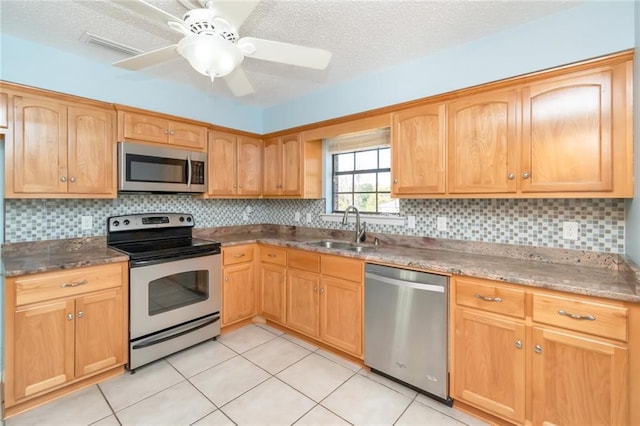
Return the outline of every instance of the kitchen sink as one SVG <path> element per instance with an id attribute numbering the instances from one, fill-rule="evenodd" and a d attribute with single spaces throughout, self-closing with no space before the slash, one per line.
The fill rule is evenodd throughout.
<path id="1" fill-rule="evenodd" d="M 367 252 L 374 251 L 378 248 L 374 246 L 355 246 L 355 245 L 345 249 L 345 250 L 361 253 Z"/>
<path id="2" fill-rule="evenodd" d="M 367 246 L 357 245 L 354 243 L 350 243 L 341 241 L 325 240 L 307 243 L 310 245 L 321 247 L 329 249 L 333 249 L 350 251 L 360 253 L 372 251 L 375 251 L 377 247 L 373 246 Z"/>

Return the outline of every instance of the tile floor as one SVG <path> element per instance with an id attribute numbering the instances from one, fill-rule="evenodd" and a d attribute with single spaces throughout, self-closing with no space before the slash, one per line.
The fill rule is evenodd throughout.
<path id="1" fill-rule="evenodd" d="M 383 378 L 331 353 L 267 326 L 250 325 L 221 336 L 218 340 L 206 342 L 138 369 L 135 375 L 127 373 L 9 419 L 6 425 L 93 425 L 97 426 L 132 425 L 411 425 L 477 426 L 484 423 L 455 409 L 449 408 L 401 385 Z"/>

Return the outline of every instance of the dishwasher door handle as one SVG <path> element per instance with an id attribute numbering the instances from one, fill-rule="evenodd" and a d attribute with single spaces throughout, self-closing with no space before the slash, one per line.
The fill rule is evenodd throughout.
<path id="1" fill-rule="evenodd" d="M 421 290 L 440 293 L 444 293 L 445 291 L 444 286 L 435 285 L 419 283 L 395 279 L 370 273 L 366 273 L 365 277 L 369 279 L 401 287 L 411 288 Z M 366 286 L 366 280 L 365 283 Z"/>

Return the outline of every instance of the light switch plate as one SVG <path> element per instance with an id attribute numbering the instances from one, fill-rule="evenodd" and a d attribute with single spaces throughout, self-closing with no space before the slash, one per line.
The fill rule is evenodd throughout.
<path id="1" fill-rule="evenodd" d="M 407 216 L 407 228 L 410 229 L 415 229 L 416 225 L 416 217 L 411 215 Z"/>
<path id="2" fill-rule="evenodd" d="M 563 234 L 563 239 L 568 240 L 572 240 L 574 241 L 578 239 L 578 223 L 576 222 L 563 222 L 562 232 Z"/>
<path id="3" fill-rule="evenodd" d="M 447 218 L 445 217 L 437 217 L 437 230 L 440 231 L 447 231 Z"/>
<path id="4" fill-rule="evenodd" d="M 294 221 L 296 222 L 300 222 L 301 217 L 300 212 L 296 211 L 294 214 Z"/>
<path id="5" fill-rule="evenodd" d="M 81 229 L 84 230 L 91 230 L 93 227 L 93 216 L 82 216 L 81 219 Z"/>
<path id="6" fill-rule="evenodd" d="M 312 219 L 312 217 L 311 213 L 306 213 L 306 223 L 311 223 Z"/>

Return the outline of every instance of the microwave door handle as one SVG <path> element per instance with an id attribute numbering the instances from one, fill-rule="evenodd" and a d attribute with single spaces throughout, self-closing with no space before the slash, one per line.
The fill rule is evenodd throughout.
<path id="1" fill-rule="evenodd" d="M 187 188 L 190 188 L 191 186 L 192 174 L 192 167 L 191 156 L 189 153 L 187 156 L 187 167 L 188 165 L 187 172 L 188 175 L 187 180 Z"/>

